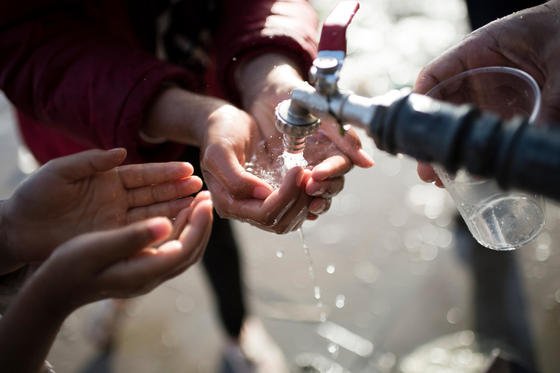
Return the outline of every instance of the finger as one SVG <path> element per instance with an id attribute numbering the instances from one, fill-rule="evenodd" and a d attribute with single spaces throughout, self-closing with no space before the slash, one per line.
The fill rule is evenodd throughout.
<path id="1" fill-rule="evenodd" d="M 324 160 L 313 168 L 311 175 L 312 179 L 316 181 L 323 181 L 329 178 L 338 177 L 342 176 L 347 173 L 351 170 L 353 164 L 349 158 L 343 155 L 334 155 Z"/>
<path id="2" fill-rule="evenodd" d="M 190 208 L 186 209 L 177 217 L 176 223 L 178 226 L 174 229 L 179 230 L 174 237 L 179 237 L 179 234 L 183 233 L 184 248 L 195 247 L 189 253 L 188 258 L 182 262 L 179 266 L 172 271 L 166 274 L 162 280 L 165 281 L 178 275 L 197 262 L 201 260 L 206 248 L 212 229 L 212 218 L 213 220 L 212 206 L 210 206 L 209 216 L 204 210 L 208 206 L 202 206 L 197 208 L 195 206 L 204 201 L 207 201 L 211 203 L 210 192 L 204 191 L 197 195 Z M 187 224 L 190 220 L 191 214 L 196 209 L 198 215 L 202 210 L 206 218 L 210 217 L 210 221 L 205 223 L 198 220 L 198 216 L 193 217 L 193 226 L 206 226 L 207 230 L 202 235 L 204 238 L 198 243 L 193 240 L 189 240 L 192 234 L 198 236 L 196 231 L 190 232 L 185 230 Z M 180 222 L 180 218 L 181 220 L 184 212 L 184 222 Z M 194 228 L 198 231 L 199 228 Z"/>
<path id="3" fill-rule="evenodd" d="M 127 195 L 129 207 L 136 207 L 147 206 L 155 203 L 164 202 L 188 196 L 194 194 L 202 188 L 202 181 L 199 177 L 194 176 L 182 179 L 176 181 L 142 187 L 128 190 Z"/>
<path id="4" fill-rule="evenodd" d="M 290 232 L 301 226 L 308 214 L 308 206 L 312 198 L 301 192 L 296 195 L 297 196 L 296 200 L 292 202 L 290 206 L 278 217 L 273 227 L 271 227 L 272 231 L 281 234 Z M 303 170 L 300 185 L 304 185 L 309 181 L 310 175 L 309 170 Z"/>
<path id="5" fill-rule="evenodd" d="M 190 253 L 193 263 L 201 259 L 207 245 L 211 232 L 213 217 L 213 206 L 211 200 L 207 199 L 198 202 L 194 207 L 190 217 L 189 222 L 179 236 L 179 241 L 182 243 L 185 250 Z"/>
<path id="6" fill-rule="evenodd" d="M 343 135 L 340 132 L 339 124 L 332 121 L 322 121 L 321 129 L 350 160 L 351 162 L 359 167 L 368 168 L 373 166 L 374 162 L 370 155 L 362 148 L 361 140 L 355 130 L 348 128 Z"/>
<path id="7" fill-rule="evenodd" d="M 150 206 L 132 208 L 127 211 L 127 223 L 135 222 L 138 221 L 153 217 L 160 217 L 175 218 L 180 211 L 189 206 L 192 201 L 192 197 L 181 198 L 181 199 L 149 205 Z"/>
<path id="8" fill-rule="evenodd" d="M 311 202 L 309 206 L 309 212 L 314 215 L 320 215 L 326 212 L 327 212 L 331 205 L 331 199 L 329 198 L 314 198 Z"/>
<path id="9" fill-rule="evenodd" d="M 178 241 L 168 241 L 158 249 L 146 249 L 135 256 L 115 263 L 103 271 L 99 276 L 99 280 L 103 286 L 112 289 L 121 297 L 128 297 L 146 293 L 160 283 L 167 277 L 166 275 L 172 272 L 181 265 L 184 260 L 185 252 L 182 244 Z"/>
<path id="10" fill-rule="evenodd" d="M 212 221 L 212 204 L 210 199 L 199 201 L 193 209 L 189 223 L 179 240 L 167 242 L 157 250 L 146 250 L 130 260 L 120 262 L 103 273 L 104 281 L 119 284 L 123 290 L 137 294 L 146 292 L 163 281 L 179 274 L 196 262 L 201 258 L 210 236 Z"/>
<path id="11" fill-rule="evenodd" d="M 308 214 L 308 207 L 311 198 L 303 193 L 301 193 L 296 200 L 291 206 L 277 222 L 273 227 L 273 231 L 279 234 L 284 234 L 292 231 L 300 227 L 303 222 L 306 218 Z"/>
<path id="12" fill-rule="evenodd" d="M 137 188 L 156 184 L 160 184 L 187 178 L 193 174 L 193 166 L 186 162 L 166 162 L 164 163 L 152 163 L 122 166 L 118 168 L 120 178 L 126 188 Z"/>
<path id="13" fill-rule="evenodd" d="M 336 177 L 325 181 L 319 182 L 313 179 L 311 179 L 307 182 L 305 191 L 308 195 L 313 196 L 319 197 L 330 198 L 336 195 L 341 192 L 344 187 L 345 177 Z"/>
<path id="14" fill-rule="evenodd" d="M 235 199 L 241 199 L 250 198 L 265 199 L 274 190 L 271 186 L 256 176 L 246 171 L 237 158 L 233 151 L 229 151 L 219 146 L 209 146 L 206 150 L 203 158 L 202 167 L 205 174 L 205 180 L 207 174 L 211 174 L 215 181 L 221 184 L 227 193 Z"/>
<path id="15" fill-rule="evenodd" d="M 436 180 L 437 176 L 432 166 L 429 164 L 421 162 L 418 162 L 417 167 L 417 172 L 420 178 L 421 179 L 426 182 L 433 182 Z"/>
<path id="16" fill-rule="evenodd" d="M 310 212 L 308 212 L 308 214 L 306 218 L 306 220 L 313 221 L 317 220 L 319 216 L 314 214 Z"/>
<path id="17" fill-rule="evenodd" d="M 211 177 L 206 179 L 210 188 L 212 193 L 212 197 L 216 210 L 221 217 L 228 218 L 233 218 L 250 223 L 262 229 L 270 231 L 274 231 L 274 226 L 278 221 L 290 208 L 297 198 L 299 194 L 304 194 L 302 184 L 304 176 L 303 170 L 299 166 L 288 171 L 284 178 L 282 185 L 268 197 L 264 201 L 259 199 L 235 199 L 228 195 L 219 183 L 214 183 Z"/>
<path id="18" fill-rule="evenodd" d="M 114 148 L 116 149 L 106 150 L 94 149 L 59 158 L 49 162 L 43 167 L 59 174 L 66 179 L 72 181 L 79 180 L 99 172 L 107 171 L 117 166 L 123 162 L 126 157 L 126 150 L 123 148 Z"/>
<path id="19" fill-rule="evenodd" d="M 184 229 L 189 220 L 194 207 L 200 202 L 206 200 L 210 200 L 210 193 L 207 191 L 202 191 L 197 194 L 191 203 L 188 207 L 180 211 L 176 217 L 173 226 L 173 232 L 172 237 L 176 240 L 180 234 Z"/>
<path id="20" fill-rule="evenodd" d="M 417 172 L 419 176 L 423 181 L 431 183 L 432 182 L 437 186 L 441 188 L 443 188 L 444 187 L 442 182 L 433 168 L 430 164 L 419 162 L 417 166 Z"/>
<path id="21" fill-rule="evenodd" d="M 263 201 L 253 199 L 249 200 L 235 201 L 230 211 L 244 219 L 249 220 L 254 223 L 260 224 L 261 227 L 266 227 L 270 228 L 274 227 L 283 216 L 287 213 L 303 192 L 303 183 L 305 175 L 304 170 L 300 167 L 295 167 L 287 172 L 279 189 L 275 191 Z M 213 198 L 216 199 L 215 194 Z"/>
<path id="22" fill-rule="evenodd" d="M 172 228 L 169 219 L 159 217 L 135 223 L 122 228 L 89 234 L 83 239 L 79 241 L 81 246 L 85 246 L 93 258 L 89 261 L 98 268 L 103 267 L 114 262 L 131 256 L 153 243 L 164 239 L 170 235 Z"/>

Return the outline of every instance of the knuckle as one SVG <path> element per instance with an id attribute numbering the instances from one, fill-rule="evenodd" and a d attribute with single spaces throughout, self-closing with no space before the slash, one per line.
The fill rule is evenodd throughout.
<path id="1" fill-rule="evenodd" d="M 271 212 L 266 212 L 261 219 L 261 223 L 264 225 L 271 227 L 275 226 L 277 222 L 277 219 L 275 215 Z"/>

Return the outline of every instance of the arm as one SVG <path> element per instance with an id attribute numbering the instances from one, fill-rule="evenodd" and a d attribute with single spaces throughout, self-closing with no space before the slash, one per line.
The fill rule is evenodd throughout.
<path id="1" fill-rule="evenodd" d="M 249 1 L 229 2 L 230 9 L 226 14 L 237 16 L 225 19 L 217 33 L 218 44 L 225 47 L 218 49 L 218 74 L 223 77 L 223 90 L 246 110 L 255 120 L 261 135 L 261 142 L 266 141 L 273 160 L 282 154 L 279 134 L 275 128 L 274 109 L 280 101 L 289 97 L 291 90 L 302 82 L 302 77 L 306 76 L 316 51 L 317 16 L 307 1 Z M 313 169 L 300 177 L 302 195 L 298 198 L 305 206 L 305 211 L 287 213 L 290 219 L 299 220 L 301 216 L 313 219 L 328 210 L 331 198 L 342 190 L 345 175 L 353 166 L 370 167 L 373 163 L 371 159 L 362 149 L 358 136 L 352 130 L 343 139 L 338 133 L 335 123 L 324 123 L 316 138 L 309 143 L 321 144 L 308 150 L 308 160 Z M 223 190 L 227 190 L 227 181 L 211 161 L 206 163 L 203 158 L 202 165 L 206 175 L 214 176 L 211 181 L 221 185 Z M 227 200 L 219 201 L 222 194 L 215 198 L 216 206 L 226 205 Z M 242 193 L 231 193 L 235 200 L 242 197 Z M 297 228 L 300 224 L 296 224 L 287 230 Z M 229 174 L 240 174 L 233 169 Z"/>
<path id="2" fill-rule="evenodd" d="M 27 283 L 0 322 L 0 364 L 4 370 L 22 372 L 36 372 L 40 368 L 61 325 L 66 317 L 78 307 L 100 299 L 112 297 L 130 297 L 146 293 L 164 281 L 180 273 L 201 258 L 209 236 L 212 218 L 212 206 L 207 193 L 201 193 L 192 207 L 180 216 L 184 225 L 177 241 L 168 241 L 157 249 L 147 246 L 169 238 L 172 231 L 171 225 L 167 219 L 158 218 L 134 224 L 117 230 L 94 233 L 78 237 L 57 249 Z"/>
<path id="3" fill-rule="evenodd" d="M 139 138 L 138 131 L 142 124 L 145 108 L 150 105 L 163 88 L 164 83 L 171 83 L 188 88 L 193 86 L 196 79 L 186 71 L 157 59 L 143 50 L 138 40 L 133 37 L 126 11 L 115 5 L 114 14 L 106 14 L 113 19 L 99 21 L 85 15 L 85 5 L 81 2 L 57 4 L 53 2 L 36 0 L 30 2 L 16 3 L 10 2 L 0 7 L 0 87 L 14 105 L 28 116 L 66 133 L 92 147 L 109 148 L 121 146 L 129 149 L 129 161 L 146 160 L 146 153 L 141 151 L 146 144 Z M 178 156 L 183 150 L 183 146 L 169 143 L 159 147 L 157 156 L 150 154 L 151 159 L 167 159 Z"/>
<path id="4" fill-rule="evenodd" d="M 307 0 L 243 0 L 225 2 L 216 36 L 217 54 L 217 73 L 224 92 L 234 102 L 239 103 L 244 100 L 240 96 L 245 88 L 238 86 L 235 76 L 240 66 L 258 56 L 269 54 L 279 54 L 283 56 L 293 65 L 299 76 L 306 76 L 317 51 L 317 34 L 318 20 L 315 12 Z"/>

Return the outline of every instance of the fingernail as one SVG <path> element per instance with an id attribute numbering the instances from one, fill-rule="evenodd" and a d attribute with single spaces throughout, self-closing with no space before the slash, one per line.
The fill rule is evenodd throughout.
<path id="1" fill-rule="evenodd" d="M 307 194 L 309 194 L 313 196 L 319 196 L 325 193 L 325 187 L 320 185 L 312 185 L 310 188 L 311 192 Z"/>
<path id="2" fill-rule="evenodd" d="M 256 186 L 258 187 L 255 187 L 252 194 L 254 198 L 263 200 L 267 198 L 271 193 L 271 191 L 267 188 L 260 186 Z"/>
<path id="3" fill-rule="evenodd" d="M 327 204 L 326 200 L 322 199 L 321 200 L 312 202 L 309 208 L 309 211 L 314 214 L 321 214 L 325 209 Z"/>
<path id="4" fill-rule="evenodd" d="M 171 223 L 168 218 L 162 217 L 151 218 L 147 223 L 147 227 L 156 240 L 164 236 L 167 236 L 171 230 Z"/>
<path id="5" fill-rule="evenodd" d="M 120 154 L 118 155 L 126 154 L 126 149 L 121 147 L 117 148 L 115 148 L 108 150 L 109 153 L 114 154 Z"/>
<path id="6" fill-rule="evenodd" d="M 359 153 L 366 161 L 367 165 L 364 166 L 366 167 L 372 167 L 375 163 L 375 162 L 371 156 L 363 149 L 361 149 L 360 148 Z"/>
<path id="7" fill-rule="evenodd" d="M 158 251 L 166 253 L 168 253 L 182 250 L 183 246 L 181 242 L 177 240 L 172 240 L 174 241 L 169 241 L 167 242 L 163 245 L 158 248 Z"/>
<path id="8" fill-rule="evenodd" d="M 211 199 L 211 194 L 210 192 L 206 190 L 203 190 L 199 192 L 198 191 L 197 196 L 201 196 L 199 198 L 207 199 Z"/>

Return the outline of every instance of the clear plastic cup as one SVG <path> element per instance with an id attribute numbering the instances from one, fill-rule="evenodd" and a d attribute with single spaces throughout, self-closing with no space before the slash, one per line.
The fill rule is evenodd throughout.
<path id="1" fill-rule="evenodd" d="M 538 235 L 545 223 L 544 199 L 539 195 L 517 191 L 503 191 L 495 181 L 474 176 L 463 170 L 459 170 L 455 175 L 450 174 L 436 165 L 434 169 L 455 202 L 458 210 L 466 223 L 471 233 L 480 244 L 491 249 L 500 250 L 511 250 L 526 244 Z M 427 95 L 436 99 L 456 104 L 470 103 L 483 110 L 492 112 L 506 119 L 516 116 L 529 117 L 530 122 L 534 124 L 539 114 L 541 99 L 539 86 L 530 75 L 518 69 L 507 67 L 496 66 L 473 69 L 463 72 L 440 83 L 430 90 Z"/>

